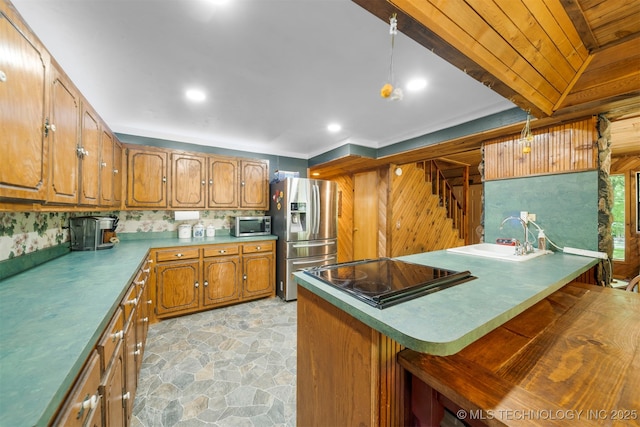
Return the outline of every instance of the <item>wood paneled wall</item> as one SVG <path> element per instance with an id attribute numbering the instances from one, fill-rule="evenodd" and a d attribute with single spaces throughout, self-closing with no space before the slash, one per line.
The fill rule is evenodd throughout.
<path id="1" fill-rule="evenodd" d="M 353 215 L 354 211 L 353 198 L 353 180 L 351 175 L 343 175 L 330 179 L 337 183 L 338 191 L 338 262 L 348 262 L 353 260 Z"/>
<path id="2" fill-rule="evenodd" d="M 452 220 L 447 218 L 445 208 L 441 206 L 439 198 L 431 193 L 431 184 L 425 181 L 425 172 L 422 162 L 398 165 L 402 170 L 401 176 L 394 173 L 396 166 L 392 166 L 389 176 L 390 185 L 389 194 L 389 202 L 392 207 L 388 227 L 387 226 L 390 243 L 387 254 L 392 257 L 444 249 L 464 245 L 464 239 L 459 238 L 458 231 L 452 228 Z"/>
<path id="3" fill-rule="evenodd" d="M 597 150 L 597 117 L 592 117 L 587 119 L 533 131 L 534 140 L 531 144 L 531 151 L 528 155 L 523 153 L 523 145 L 519 142 L 520 134 L 485 142 L 483 146 L 484 152 L 485 180 L 490 180 L 548 174 L 583 171 L 597 169 L 598 165 Z"/>

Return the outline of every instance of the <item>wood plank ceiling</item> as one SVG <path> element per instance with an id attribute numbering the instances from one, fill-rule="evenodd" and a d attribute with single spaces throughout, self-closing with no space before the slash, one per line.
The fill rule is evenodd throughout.
<path id="1" fill-rule="evenodd" d="M 416 41 L 536 117 L 534 127 L 545 126 L 575 118 L 604 113 L 612 120 L 637 115 L 640 110 L 640 1 L 617 0 L 351 0 L 386 22 L 393 13 L 397 13 L 399 30 Z M 461 141 L 450 141 L 421 151 L 427 158 L 439 155 L 454 155 L 478 149 L 482 141 L 490 134 Z M 348 159 L 342 159 L 342 168 L 351 169 Z M 379 159 L 373 163 L 385 164 L 399 156 L 392 156 L 384 162 Z M 509 133 L 510 129 L 501 129 L 502 134 Z"/>

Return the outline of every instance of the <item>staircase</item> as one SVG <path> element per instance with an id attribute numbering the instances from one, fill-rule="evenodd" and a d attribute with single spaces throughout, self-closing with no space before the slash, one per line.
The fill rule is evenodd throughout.
<path id="1" fill-rule="evenodd" d="M 391 184 L 390 195 L 392 210 L 389 225 L 389 232 L 392 256 L 398 256 L 444 249 L 464 245 L 468 240 L 468 219 L 465 207 L 469 204 L 455 197 L 453 190 L 443 171 L 434 160 L 401 165 L 402 175 L 394 174 Z M 466 188 L 462 192 L 465 198 L 468 193 Z M 468 179 L 464 177 L 463 182 L 467 183 Z M 468 178 L 468 167 L 466 172 Z"/>

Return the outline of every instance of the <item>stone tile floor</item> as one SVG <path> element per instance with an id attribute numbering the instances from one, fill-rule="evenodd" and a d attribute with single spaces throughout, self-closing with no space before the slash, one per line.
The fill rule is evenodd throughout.
<path id="1" fill-rule="evenodd" d="M 296 341 L 296 302 L 283 302 L 280 298 L 270 298 L 162 321 L 150 326 L 133 412 L 132 427 L 203 426 L 229 426 L 240 427 L 279 426 L 286 427 L 295 425 Z"/>

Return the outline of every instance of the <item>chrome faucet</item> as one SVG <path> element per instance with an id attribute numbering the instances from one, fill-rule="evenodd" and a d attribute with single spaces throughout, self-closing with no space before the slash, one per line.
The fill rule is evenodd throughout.
<path id="1" fill-rule="evenodd" d="M 505 223 L 510 220 L 516 220 L 520 222 L 523 227 L 524 233 L 524 240 L 522 243 L 516 240 L 516 255 L 525 255 L 529 253 L 533 252 L 533 247 L 532 243 L 528 242 L 528 226 L 526 221 L 519 217 L 513 216 L 506 217 L 501 223 L 500 228 L 502 230 Z"/>

